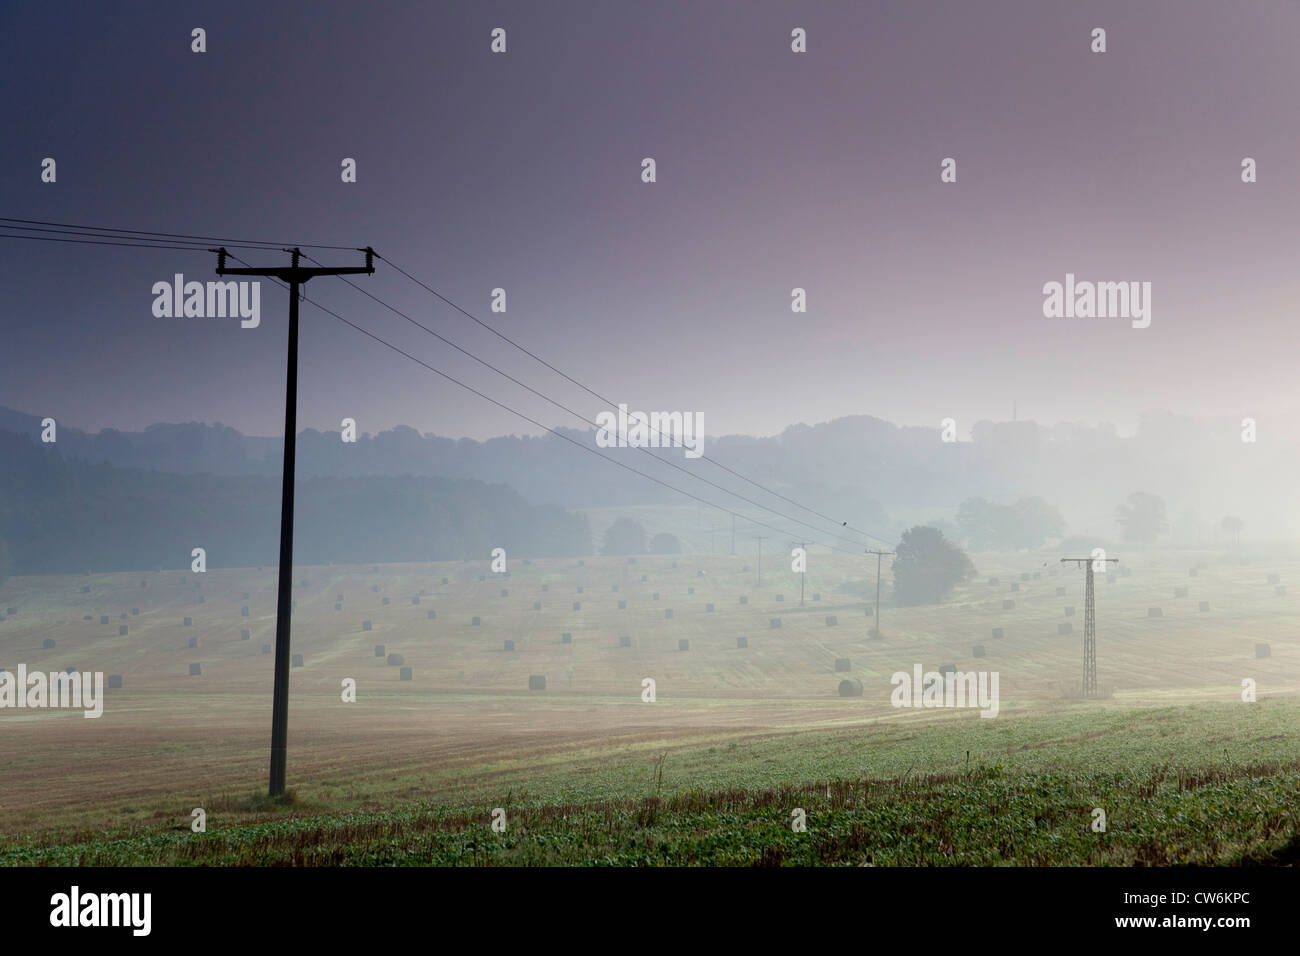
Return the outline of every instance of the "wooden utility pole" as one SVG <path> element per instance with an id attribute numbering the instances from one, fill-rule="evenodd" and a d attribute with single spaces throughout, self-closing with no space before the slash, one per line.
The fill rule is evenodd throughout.
<path id="1" fill-rule="evenodd" d="M 867 554 L 873 554 L 877 556 L 877 575 L 876 598 L 874 609 L 874 616 L 875 620 L 874 625 L 875 637 L 879 638 L 884 636 L 880 626 L 880 592 L 881 570 L 881 563 L 883 556 L 896 554 L 894 552 L 872 551 L 868 549 Z"/>
<path id="2" fill-rule="evenodd" d="M 217 276 L 243 275 L 277 278 L 289 286 L 289 316 L 280 548 L 273 696 L 273 712 L 269 796 L 281 796 L 285 791 L 290 654 L 290 626 L 292 573 L 298 341 L 299 335 L 299 300 L 301 287 L 313 277 L 373 273 L 373 249 L 358 249 L 366 254 L 366 266 L 332 268 L 299 266 L 301 251 L 296 248 L 284 250 L 292 255 L 292 264 L 288 267 L 226 269 L 225 262 L 228 254 L 224 248 L 211 250 L 218 255 Z"/>
<path id="3" fill-rule="evenodd" d="M 761 587 L 761 544 L 766 536 L 755 536 L 758 541 L 757 577 L 757 587 Z"/>
<path id="4" fill-rule="evenodd" d="M 1103 572 L 1105 563 L 1118 563 L 1118 559 L 1086 558 L 1061 558 L 1061 563 L 1073 562 L 1077 565 L 1082 562 L 1086 569 L 1085 613 L 1084 618 L 1084 669 L 1082 691 L 1084 697 L 1097 697 L 1095 615 L 1094 590 L 1094 569 L 1097 564 L 1101 564 Z"/>

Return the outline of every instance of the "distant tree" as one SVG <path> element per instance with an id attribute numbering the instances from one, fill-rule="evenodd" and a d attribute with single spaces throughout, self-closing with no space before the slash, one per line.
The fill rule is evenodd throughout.
<path id="1" fill-rule="evenodd" d="M 1220 527 L 1225 533 L 1231 535 L 1233 539 L 1234 547 L 1239 544 L 1239 537 L 1244 525 L 1243 521 L 1239 517 L 1233 516 L 1226 516 L 1221 520 Z"/>
<path id="2" fill-rule="evenodd" d="M 6 543 L 4 539 L 0 537 L 0 588 L 4 585 L 11 569 L 11 557 Z"/>
<path id="3" fill-rule="evenodd" d="M 1116 510 L 1116 520 L 1124 530 L 1126 540 L 1149 545 L 1157 537 L 1166 533 L 1169 527 L 1164 500 L 1158 496 L 1143 492 L 1133 492 Z"/>
<path id="4" fill-rule="evenodd" d="M 1024 497 L 1011 506 L 1007 541 L 1013 550 L 1039 548 L 1050 539 L 1061 537 L 1065 532 L 1065 522 L 1059 511 L 1040 497 Z"/>
<path id="5" fill-rule="evenodd" d="M 675 535 L 664 531 L 652 537 L 649 547 L 649 552 L 655 554 L 680 554 L 682 550 L 680 539 Z"/>
<path id="6" fill-rule="evenodd" d="M 916 526 L 903 533 L 893 562 L 894 594 L 896 602 L 903 605 L 936 604 L 950 594 L 954 586 L 975 576 L 976 570 L 964 551 L 946 539 L 938 529 L 926 526 Z"/>
<path id="7" fill-rule="evenodd" d="M 958 509 L 957 525 L 965 539 L 973 550 L 1017 550 L 1038 548 L 1050 539 L 1059 537 L 1065 533 L 1065 522 L 1058 510 L 1039 497 L 1025 497 L 1008 506 L 998 505 L 981 498 L 969 498 Z"/>
<path id="8" fill-rule="evenodd" d="M 967 498 L 959 507 L 956 522 L 969 546 L 976 551 L 995 550 L 1001 537 L 999 507 L 983 498 Z"/>
<path id="9" fill-rule="evenodd" d="M 645 553 L 646 531 L 640 523 L 630 518 L 620 517 L 605 531 L 601 553 L 607 555 L 637 555 Z"/>

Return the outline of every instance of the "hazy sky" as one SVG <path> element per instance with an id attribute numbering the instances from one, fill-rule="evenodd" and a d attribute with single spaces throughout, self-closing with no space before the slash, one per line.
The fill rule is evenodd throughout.
<path id="1" fill-rule="evenodd" d="M 184 233 L 356 246 L 368 245 L 603 394 L 636 408 L 703 412 L 706 432 L 771 434 L 791 423 L 870 413 L 906 425 L 1008 417 L 1017 398 L 1021 417 L 1113 421 L 1125 430 L 1151 406 L 1202 417 L 1279 416 L 1294 409 L 1300 213 L 1300 3 L 1146 2 L 609 2 L 4 4 L 0 9 L 0 66 L 5 102 L 0 154 L 0 216 Z M 265 283 L 260 328 L 242 330 L 235 320 L 154 318 L 154 282 L 213 278 L 213 255 L 0 240 L 0 403 L 82 427 L 135 429 L 156 421 L 220 421 L 256 435 L 282 431 L 286 294 Z M 371 432 L 402 423 L 444 435 L 477 437 L 537 430 L 304 305 L 299 425 L 333 429 L 347 415 Z M 551 425 L 580 425 L 339 283 L 319 278 L 307 294 L 431 363 Z M 601 406 L 381 264 L 364 288 L 592 418 Z M 1070 272 L 1082 280 L 1151 282 L 1151 327 L 1139 330 L 1123 318 L 1045 319 L 1042 286 Z M 507 289 L 508 313 L 489 312 L 491 289 Z M 808 314 L 790 312 L 794 286 L 808 290 Z M 358 160 L 358 183 L 340 182 L 342 158 Z M 807 29 L 808 53 L 790 52 L 792 28 Z M 1092 28 L 1107 29 L 1107 53 L 1090 53 Z M 957 183 L 940 183 L 942 158 L 957 159 Z M 191 53 L 191 28 L 206 29 L 208 53 Z M 312 253 L 333 265 L 360 261 L 352 252 Z M 57 184 L 39 182 L 45 156 L 57 160 Z M 1258 161 L 1258 183 L 1241 183 L 1241 160 Z M 641 183 L 641 159 L 657 160 L 657 183 Z M 490 52 L 490 32 L 507 29 L 507 53 Z M 288 257 L 240 252 L 259 265 Z"/>

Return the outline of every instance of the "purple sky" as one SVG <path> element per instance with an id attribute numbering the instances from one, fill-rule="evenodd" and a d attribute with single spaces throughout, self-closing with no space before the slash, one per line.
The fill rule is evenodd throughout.
<path id="1" fill-rule="evenodd" d="M 1300 156 L 1300 5 L 1290 2 L 723 3 L 390 3 L 7 5 L 0 9 L 0 65 L 7 107 L 0 157 L 0 215 L 104 226 L 373 247 L 575 377 L 633 408 L 702 411 L 707 432 L 771 434 L 792 423 L 869 413 L 906 425 L 1008 418 L 1015 398 L 1023 419 L 1113 421 L 1126 432 L 1147 407 L 1203 417 L 1294 421 Z M 0 403 L 82 427 L 135 429 L 156 421 L 221 421 L 253 434 L 279 434 L 282 422 L 286 295 L 265 285 L 260 329 L 225 320 L 153 318 L 151 285 L 174 274 L 213 279 L 211 255 L 0 240 Z M 536 430 L 307 306 L 303 310 L 299 426 L 336 429 L 345 415 L 371 433 L 400 423 L 444 435 L 479 437 Z M 332 279 L 319 279 L 307 293 L 428 362 L 553 426 L 578 424 Z M 600 405 L 381 265 L 365 288 L 592 419 Z M 1070 272 L 1082 279 L 1151 281 L 1152 326 L 1138 331 L 1122 319 L 1044 319 L 1042 286 Z M 809 314 L 790 313 L 792 287 L 808 289 Z M 507 288 L 509 312 L 489 313 L 490 289 Z M 790 53 L 790 29 L 807 28 L 809 53 Z M 1091 28 L 1107 28 L 1108 53 L 1089 53 Z M 939 183 L 939 161 L 957 158 L 958 183 Z M 340 183 L 341 158 L 358 159 L 358 183 Z M 1258 160 L 1259 183 L 1240 182 L 1242 157 Z M 38 181 L 44 156 L 58 160 L 58 183 Z M 189 52 L 193 26 L 207 29 L 208 53 Z M 639 181 L 643 156 L 657 159 L 658 183 Z M 508 53 L 491 54 L 489 32 L 508 30 Z M 325 262 L 351 265 L 359 255 L 314 252 Z M 283 262 L 281 254 L 240 253 L 257 264 Z"/>

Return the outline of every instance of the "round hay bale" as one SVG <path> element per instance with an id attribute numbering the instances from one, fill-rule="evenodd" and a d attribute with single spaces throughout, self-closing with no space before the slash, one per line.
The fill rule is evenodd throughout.
<path id="1" fill-rule="evenodd" d="M 673 609 L 669 608 L 664 610 L 665 619 L 673 619 Z"/>
<path id="2" fill-rule="evenodd" d="M 973 658 L 985 658 L 985 647 L 981 643 L 973 646 Z"/>
<path id="3" fill-rule="evenodd" d="M 1210 611 L 1210 602 L 1206 601 L 1200 601 L 1198 605 L 1198 612 L 1206 612 Z"/>
<path id="4" fill-rule="evenodd" d="M 386 606 L 390 605 L 391 601 L 389 597 L 386 596 L 382 598 L 382 605 Z"/>
<path id="5" fill-rule="evenodd" d="M 951 663 L 947 663 L 939 665 L 938 672 L 942 675 L 955 674 L 957 670 L 956 665 Z"/>
<path id="6" fill-rule="evenodd" d="M 660 597 L 659 591 L 652 594 L 652 601 L 659 601 Z"/>
<path id="7" fill-rule="evenodd" d="M 569 632 L 563 632 L 561 639 L 562 643 L 567 644 L 572 643 L 572 634 Z"/>
<path id="8" fill-rule="evenodd" d="M 529 691 L 544 691 L 546 688 L 546 677 L 543 675 L 529 675 Z"/>
<path id="9" fill-rule="evenodd" d="M 782 626 L 780 618 L 771 618 L 770 621 L 770 629 L 778 629 Z"/>
<path id="10" fill-rule="evenodd" d="M 1018 592 L 1020 589 L 1018 582 L 1012 582 L 1010 589 L 1011 592 Z"/>
<path id="11" fill-rule="evenodd" d="M 192 626 L 193 622 L 192 617 L 184 617 L 183 620 L 183 626 Z"/>
<path id="12" fill-rule="evenodd" d="M 815 592 L 812 596 L 812 600 L 815 602 L 820 602 L 822 598 L 821 597 L 820 593 Z"/>
<path id="13" fill-rule="evenodd" d="M 42 645 L 43 649 L 50 649 L 55 648 L 56 644 L 54 640 L 46 637 L 43 641 Z"/>
<path id="14" fill-rule="evenodd" d="M 386 664 L 389 666 L 396 666 L 401 667 L 404 663 L 404 657 L 401 653 L 389 653 L 386 658 Z"/>
<path id="15" fill-rule="evenodd" d="M 291 658 L 291 667 L 304 667 L 304 657 L 300 652 L 298 654 L 293 654 Z"/>
<path id="16" fill-rule="evenodd" d="M 1002 602 L 1002 609 L 1004 610 L 1015 609 L 1015 601 L 1012 599 L 1004 599 Z"/>
<path id="17" fill-rule="evenodd" d="M 241 617 L 246 617 L 250 616 L 249 606 L 241 606 Z"/>
<path id="18" fill-rule="evenodd" d="M 574 601 L 572 605 L 572 611 L 579 611 L 581 608 L 581 602 Z"/>
<path id="19" fill-rule="evenodd" d="M 836 658 L 834 665 L 835 672 L 846 672 L 851 670 L 851 663 L 849 658 Z"/>
<path id="20" fill-rule="evenodd" d="M 341 611 L 342 607 L 342 603 L 335 603 L 334 605 L 334 609 L 336 612 Z"/>
<path id="21" fill-rule="evenodd" d="M 706 613 L 714 611 L 714 603 L 706 603 Z"/>
<path id="22" fill-rule="evenodd" d="M 139 616 L 139 607 L 133 607 L 130 611 L 132 616 Z"/>
<path id="23" fill-rule="evenodd" d="M 1256 659 L 1261 659 L 1271 657 L 1271 652 L 1269 644 L 1260 642 L 1255 644 L 1255 653 Z"/>
<path id="24" fill-rule="evenodd" d="M 748 597 L 742 594 L 739 598 L 739 603 L 742 605 L 748 605 Z"/>
<path id="25" fill-rule="evenodd" d="M 240 636 L 241 641 L 250 640 L 251 634 L 249 629 L 241 629 Z"/>
<path id="26" fill-rule="evenodd" d="M 533 611 L 541 611 L 541 602 L 536 600 L 533 604 Z"/>
<path id="27" fill-rule="evenodd" d="M 399 681 L 411 681 L 413 678 L 412 666 L 404 666 L 399 669 Z"/>
<path id="28" fill-rule="evenodd" d="M 426 618 L 429 620 L 435 620 L 437 616 L 436 614 L 436 610 L 431 609 L 427 611 Z"/>
<path id="29" fill-rule="evenodd" d="M 685 651 L 689 650 L 690 644 L 689 639 L 679 639 L 678 644 L 678 651 Z"/>
<path id="30" fill-rule="evenodd" d="M 420 604 L 420 599 L 419 595 L 412 596 L 411 602 L 412 606 Z"/>
<path id="31" fill-rule="evenodd" d="M 1000 627 L 994 627 L 992 630 L 992 638 L 996 639 L 1000 639 L 1004 638 L 1004 628 Z"/>
<path id="32" fill-rule="evenodd" d="M 362 632 L 368 632 L 372 630 L 372 622 L 369 620 L 364 620 L 362 623 Z"/>
<path id="33" fill-rule="evenodd" d="M 644 583 L 648 582 L 648 575 L 644 574 L 642 574 L 640 580 L 643 584 Z"/>
<path id="34" fill-rule="evenodd" d="M 270 655 L 272 651 L 272 645 L 268 643 L 264 643 L 262 646 L 262 654 Z"/>
<path id="35" fill-rule="evenodd" d="M 378 658 L 382 658 L 386 656 L 386 646 L 381 644 L 374 645 L 374 657 Z"/>
<path id="36" fill-rule="evenodd" d="M 853 678 L 847 678 L 840 681 L 838 687 L 838 695 L 841 697 L 860 697 L 863 693 L 863 686 L 860 680 Z"/>
<path id="37" fill-rule="evenodd" d="M 504 642 L 504 651 L 513 651 L 515 648 L 515 644 L 514 640 L 510 639 L 506 639 Z"/>
<path id="38" fill-rule="evenodd" d="M 541 588 L 541 589 L 544 593 L 549 591 L 549 584 L 544 583 Z"/>
<path id="39" fill-rule="evenodd" d="M 584 593 L 584 586 L 582 585 L 578 585 L 576 589 L 576 593 L 580 593 L 578 594 Z"/>
<path id="40" fill-rule="evenodd" d="M 83 621 L 92 622 L 93 620 L 93 616 L 88 614 L 83 616 Z"/>
<path id="41" fill-rule="evenodd" d="M 837 626 L 837 615 L 830 615 L 825 617 L 825 626 L 829 627 L 833 626 Z"/>
<path id="42" fill-rule="evenodd" d="M 1072 623 L 1068 622 L 1062 622 L 1058 624 L 1058 635 L 1069 635 L 1073 633 L 1072 627 Z"/>
<path id="43" fill-rule="evenodd" d="M 1075 608 L 1072 606 L 1068 606 L 1064 608 L 1064 615 L 1067 617 L 1073 617 L 1075 613 Z"/>
<path id="44" fill-rule="evenodd" d="M 784 602 L 785 598 L 784 594 L 777 594 L 774 599 L 778 602 Z"/>
<path id="45" fill-rule="evenodd" d="M 619 637 L 619 647 L 631 647 L 631 641 L 630 636 L 624 635 Z"/>
<path id="46" fill-rule="evenodd" d="M 201 676 L 202 671 L 202 667 L 201 663 L 191 663 L 189 666 L 189 676 Z"/>
<path id="47" fill-rule="evenodd" d="M 1147 614 L 1148 618 L 1157 618 L 1163 616 L 1162 608 L 1158 607 L 1150 607 Z"/>
<path id="48" fill-rule="evenodd" d="M 198 636 L 194 636 L 189 638 L 188 643 L 188 648 L 198 648 L 200 645 L 200 640 Z"/>
<path id="49" fill-rule="evenodd" d="M 618 610 L 626 610 L 627 605 L 626 600 L 618 600 Z"/>
<path id="50" fill-rule="evenodd" d="M 478 616 L 474 616 L 471 621 L 471 626 L 481 626 L 481 618 Z"/>
<path id="51" fill-rule="evenodd" d="M 688 588 L 688 595 L 694 595 L 695 593 L 695 589 L 693 586 Z"/>
<path id="52" fill-rule="evenodd" d="M 445 576 L 441 578 L 441 584 L 445 586 L 449 584 L 449 578 Z"/>
<path id="53" fill-rule="evenodd" d="M 108 689 L 121 689 L 123 685 L 123 680 L 122 675 L 108 675 Z"/>
<path id="54" fill-rule="evenodd" d="M 119 625 L 119 636 L 128 636 L 128 625 Z"/>
<path id="55" fill-rule="evenodd" d="M 736 644 L 737 648 L 748 648 L 748 643 L 746 636 L 738 636 L 736 640 Z"/>

